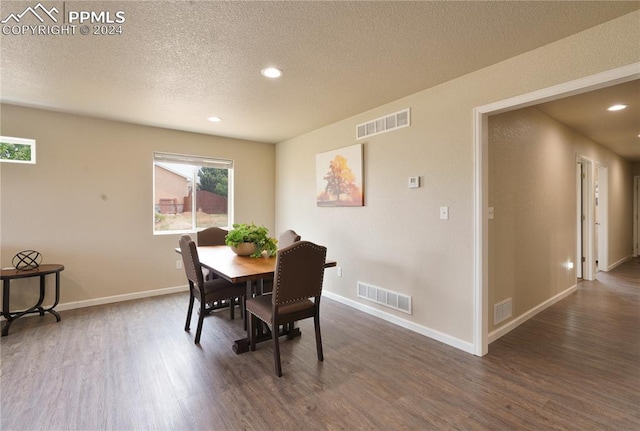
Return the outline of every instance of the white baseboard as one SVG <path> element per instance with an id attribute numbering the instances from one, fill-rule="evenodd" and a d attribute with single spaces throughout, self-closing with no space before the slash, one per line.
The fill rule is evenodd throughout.
<path id="1" fill-rule="evenodd" d="M 474 350 L 473 344 L 430 328 L 414 323 L 407 320 L 358 302 L 328 291 L 323 291 L 321 295 L 363 312 L 425 336 L 441 342 L 468 353 L 473 354 Z"/>
<path id="2" fill-rule="evenodd" d="M 498 339 L 528 320 L 547 308 L 568 296 L 577 290 L 577 285 L 574 285 L 569 288 L 535 307 L 525 313 L 510 321 L 501 327 L 488 334 L 488 342 L 490 343 Z"/>
<path id="3" fill-rule="evenodd" d="M 164 295 L 186 291 L 189 289 L 188 285 L 184 285 L 180 286 L 157 289 L 126 294 L 124 294 L 87 300 L 59 304 L 55 310 L 58 311 L 63 311 L 100 305 L 119 302 L 150 297 Z"/>
<path id="4" fill-rule="evenodd" d="M 607 267 L 606 271 L 609 271 L 626 262 L 630 260 L 631 260 L 632 256 L 628 256 L 619 260 L 612 264 Z"/>
<path id="5" fill-rule="evenodd" d="M 158 289 L 125 294 L 117 295 L 106 297 L 65 303 L 61 303 L 56 306 L 55 311 L 64 311 L 100 305 L 126 301 L 156 296 L 164 295 L 181 292 L 185 292 L 189 289 L 188 285 L 183 285 L 181 286 L 171 287 Z M 23 317 L 37 316 L 39 315 L 36 313 L 24 315 Z M 49 304 L 44 304 L 44 308 L 48 308 Z M 6 320 L 3 315 L 2 320 Z"/>

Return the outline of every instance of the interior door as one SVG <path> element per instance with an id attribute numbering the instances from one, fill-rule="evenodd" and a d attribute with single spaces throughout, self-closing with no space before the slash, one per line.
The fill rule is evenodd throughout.
<path id="1" fill-rule="evenodd" d="M 583 165 L 579 161 L 576 166 L 576 183 L 577 191 L 576 189 L 577 205 L 576 209 L 577 227 L 577 234 L 576 275 L 579 279 L 583 278 L 584 262 L 584 242 L 583 227 L 584 223 L 583 200 Z"/>

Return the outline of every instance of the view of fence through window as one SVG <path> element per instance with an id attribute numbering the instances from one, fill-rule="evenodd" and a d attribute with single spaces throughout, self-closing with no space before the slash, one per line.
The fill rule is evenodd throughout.
<path id="1" fill-rule="evenodd" d="M 181 162 L 178 163 L 159 161 L 157 156 L 154 165 L 154 231 L 158 232 L 177 231 L 189 231 L 214 226 L 225 227 L 230 225 L 229 215 L 230 199 L 232 194 L 230 178 L 232 172 L 232 168 L 216 167 L 217 163 L 210 163 L 206 166 Z"/>

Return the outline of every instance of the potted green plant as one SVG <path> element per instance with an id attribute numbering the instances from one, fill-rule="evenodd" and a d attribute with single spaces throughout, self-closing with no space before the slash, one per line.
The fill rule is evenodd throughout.
<path id="1" fill-rule="evenodd" d="M 258 226 L 253 223 L 249 224 L 233 224 L 233 229 L 229 231 L 225 239 L 225 243 L 231 247 L 238 255 L 249 255 L 252 257 L 260 257 L 265 253 L 270 256 L 274 256 L 277 251 L 277 239 L 269 237 L 267 228 L 262 226 Z"/>

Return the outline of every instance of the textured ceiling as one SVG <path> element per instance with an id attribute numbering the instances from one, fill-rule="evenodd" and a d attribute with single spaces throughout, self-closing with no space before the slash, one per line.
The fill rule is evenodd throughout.
<path id="1" fill-rule="evenodd" d="M 183 130 L 268 142 L 279 142 L 392 101 L 541 46 L 638 9 L 640 2 L 306 2 L 97 2 L 45 2 L 46 7 L 56 6 L 59 10 L 124 11 L 123 35 L 80 35 L 58 36 L 6 35 L 1 36 L 0 99 L 4 102 Z M 38 2 L 0 2 L 0 20 Z M 260 76 L 260 69 L 272 64 L 284 70 L 283 78 L 273 81 Z M 222 123 L 209 123 L 206 118 L 213 115 L 223 118 Z M 21 23 L 38 23 L 33 16 L 25 15 Z"/>
<path id="2" fill-rule="evenodd" d="M 545 113 L 595 141 L 609 148 L 614 152 L 630 161 L 640 162 L 640 79 L 629 82 L 542 104 L 537 107 Z M 620 111 L 611 112 L 606 109 L 614 104 L 625 104 L 629 107 Z"/>

